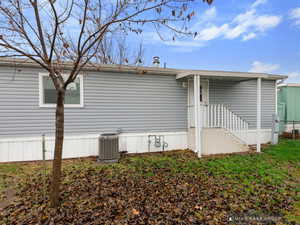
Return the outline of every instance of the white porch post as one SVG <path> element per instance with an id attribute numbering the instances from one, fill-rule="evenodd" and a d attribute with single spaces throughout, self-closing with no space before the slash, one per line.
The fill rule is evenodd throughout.
<path id="1" fill-rule="evenodd" d="M 201 150 L 202 142 L 201 144 L 202 133 L 201 135 L 202 128 L 200 114 L 200 76 L 198 75 L 194 75 L 194 106 L 195 114 L 194 112 L 195 118 L 195 150 L 197 153 L 198 157 L 201 157 L 202 153 Z"/>
<path id="2" fill-rule="evenodd" d="M 257 142 L 256 146 L 257 152 L 261 152 L 261 78 L 257 78 L 257 136 Z"/>

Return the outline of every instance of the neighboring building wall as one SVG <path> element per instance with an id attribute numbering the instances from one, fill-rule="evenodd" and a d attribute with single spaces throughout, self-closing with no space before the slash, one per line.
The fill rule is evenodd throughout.
<path id="1" fill-rule="evenodd" d="M 249 124 L 249 129 L 254 129 L 256 128 L 257 90 L 257 80 L 252 80 L 237 82 L 238 81 L 215 80 L 210 80 L 209 85 L 209 98 L 210 104 L 221 104 L 228 105 L 231 110 L 238 115 L 245 119 Z M 276 105 L 275 101 L 275 81 L 266 80 L 262 80 L 262 129 L 272 129 L 272 115 L 276 112 L 275 109 Z"/>
<path id="2" fill-rule="evenodd" d="M 286 110 L 286 119 L 289 121 L 300 121 L 300 87 L 285 87 L 287 88 L 286 105 L 287 109 Z"/>
<path id="3" fill-rule="evenodd" d="M 181 83 L 176 80 L 175 76 L 131 74 L 121 73 L 110 73 L 90 72 L 84 79 L 83 83 L 84 89 L 84 108 L 65 108 L 65 131 L 66 135 L 98 134 L 104 132 L 114 132 L 120 127 L 124 132 L 179 131 L 186 131 L 187 127 L 187 88 L 183 88 Z M 21 70 L 9 68 L 0 68 L 0 138 L 13 137 L 22 137 L 39 136 L 44 133 L 48 136 L 54 135 L 55 113 L 55 108 L 39 108 L 39 80 L 38 74 L 43 71 L 35 69 L 21 68 Z"/>
<path id="4" fill-rule="evenodd" d="M 300 95 L 300 87 L 298 86 L 282 86 L 278 88 L 278 109 L 280 117 L 281 123 L 281 129 L 282 133 L 284 131 L 291 132 L 293 128 L 293 121 L 295 121 L 295 128 L 298 129 L 300 128 L 300 103 L 299 105 L 300 99 L 299 101 Z"/>

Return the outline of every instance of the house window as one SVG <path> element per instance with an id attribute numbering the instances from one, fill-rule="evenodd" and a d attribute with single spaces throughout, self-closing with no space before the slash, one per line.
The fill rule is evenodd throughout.
<path id="1" fill-rule="evenodd" d="M 46 74 L 41 74 L 40 77 L 40 107 L 55 107 L 56 105 L 56 91 L 53 83 L 50 77 Z M 74 82 L 69 84 L 66 91 L 65 96 L 65 107 L 83 107 L 83 78 L 81 75 L 76 78 Z"/>

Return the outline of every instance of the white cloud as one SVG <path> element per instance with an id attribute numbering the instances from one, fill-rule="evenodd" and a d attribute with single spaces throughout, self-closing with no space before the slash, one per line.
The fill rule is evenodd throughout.
<path id="1" fill-rule="evenodd" d="M 239 37 L 243 34 L 243 39 L 244 41 L 249 40 L 255 37 L 259 34 L 263 33 L 270 29 L 275 27 L 278 26 L 281 21 L 281 17 L 280 16 L 268 15 L 259 15 L 254 8 L 250 10 L 236 16 L 233 21 L 233 26 L 226 32 L 225 37 L 225 38 L 230 39 L 234 39 Z"/>
<path id="2" fill-rule="evenodd" d="M 193 31 L 201 29 L 206 23 L 211 23 L 217 16 L 217 11 L 216 7 L 212 7 L 208 9 L 204 12 L 205 13 L 196 16 L 195 19 L 196 22 L 192 25 L 191 30 L 193 30 Z"/>
<path id="3" fill-rule="evenodd" d="M 203 40 L 207 41 L 222 37 L 226 39 L 235 39 L 241 37 L 243 41 L 247 41 L 279 25 L 281 21 L 281 16 L 269 15 L 259 15 L 254 8 L 236 16 L 230 23 L 226 23 L 217 27 L 215 24 L 210 24 L 204 28 L 200 26 L 199 29 L 201 29 L 198 36 L 195 40 Z"/>
<path id="4" fill-rule="evenodd" d="M 286 82 L 291 83 L 300 83 L 300 71 L 295 71 L 293 72 L 287 73 L 288 77 L 288 80 L 287 78 Z"/>
<path id="5" fill-rule="evenodd" d="M 292 9 L 289 14 L 289 16 L 293 21 L 294 19 L 294 24 L 296 25 L 300 25 L 300 7 L 298 8 Z"/>
<path id="6" fill-rule="evenodd" d="M 266 63 L 259 61 L 254 61 L 250 70 L 249 71 L 249 72 L 260 73 L 271 73 L 276 71 L 282 67 L 278 64 Z M 286 82 L 293 83 L 300 83 L 300 70 L 292 72 L 288 72 L 284 73 L 288 76 L 288 79 L 286 81 Z"/>
<path id="7" fill-rule="evenodd" d="M 279 25 L 282 19 L 282 16 L 275 15 L 259 14 L 255 8 L 256 7 L 267 2 L 266 0 L 257 0 L 251 7 L 250 9 L 244 12 L 239 14 L 235 17 L 229 23 L 225 23 L 221 25 L 216 25 L 212 23 L 208 23 L 204 28 L 202 23 L 198 23 L 192 28 L 200 30 L 196 40 L 207 41 L 219 38 L 231 39 L 242 38 L 242 41 L 247 41 L 252 39 L 258 36 Z"/>
<path id="8" fill-rule="evenodd" d="M 242 40 L 245 41 L 247 41 L 256 37 L 257 35 L 254 33 L 251 33 L 244 35 Z"/>
<path id="9" fill-rule="evenodd" d="M 174 51 L 181 52 L 189 52 L 193 51 L 193 49 L 198 47 L 202 47 L 206 45 L 205 41 L 207 41 L 215 38 L 219 35 L 217 29 L 217 27 L 207 27 L 207 29 L 201 30 L 194 40 L 191 40 L 186 38 L 178 39 L 178 37 L 175 41 L 169 40 L 172 36 L 169 31 L 164 31 L 160 33 L 162 37 L 168 39 L 163 41 L 156 32 L 151 31 L 143 32 L 144 43 L 152 44 L 156 44 L 157 42 L 161 42 L 165 45 L 174 47 Z M 196 30 L 200 30 L 196 28 L 203 27 L 206 23 L 210 23 L 217 15 L 217 11 L 216 7 L 211 7 L 206 10 L 203 14 L 197 17 L 198 21 L 192 26 L 191 30 L 195 31 Z M 222 30 L 222 28 L 219 29 Z"/>
<path id="10" fill-rule="evenodd" d="M 258 16 L 254 22 L 254 25 L 258 30 L 263 32 L 267 30 L 268 29 L 273 28 L 277 26 L 278 26 L 281 21 L 282 18 L 279 16 L 263 15 L 265 16 Z"/>
<path id="11" fill-rule="evenodd" d="M 228 39 L 233 39 L 237 38 L 242 35 L 242 34 L 247 32 L 247 27 L 243 25 L 238 25 L 234 27 L 227 30 L 227 32 L 225 34 L 225 38 Z"/>
<path id="12" fill-rule="evenodd" d="M 254 8 L 260 5 L 267 3 L 267 0 L 257 0 L 250 6 L 253 8 Z"/>
<path id="13" fill-rule="evenodd" d="M 300 78 L 300 72 L 299 71 L 297 72 L 292 72 L 288 74 L 289 78 L 295 79 L 296 78 Z"/>
<path id="14" fill-rule="evenodd" d="M 254 9 L 250 9 L 243 13 L 239 14 L 233 19 L 233 23 L 241 24 L 246 23 L 248 24 L 250 20 L 255 18 L 256 10 Z"/>
<path id="15" fill-rule="evenodd" d="M 143 43 L 150 44 L 157 44 L 157 42 L 160 42 L 164 44 L 165 45 L 174 47 L 174 50 L 178 52 L 191 52 L 194 48 L 203 47 L 206 43 L 202 41 L 193 41 L 185 39 L 175 39 L 175 41 L 167 39 L 167 40 L 162 41 L 162 40 L 160 37 L 157 32 L 149 31 L 143 33 Z M 163 33 L 165 34 L 160 34 L 164 37 L 168 37 L 168 33 Z"/>
<path id="16" fill-rule="evenodd" d="M 272 64 L 264 63 L 259 61 L 255 61 L 252 63 L 252 67 L 249 71 L 249 72 L 260 73 L 270 73 L 275 71 L 279 69 L 280 67 L 280 65 L 278 64 Z"/>
<path id="17" fill-rule="evenodd" d="M 204 17 L 202 18 L 206 20 L 210 19 L 214 19 L 217 15 L 217 12 L 216 7 L 212 7 L 208 9 L 204 12 L 204 13 L 202 17 Z"/>
<path id="18" fill-rule="evenodd" d="M 207 41 L 215 39 L 223 35 L 227 32 L 228 28 L 228 24 L 225 24 L 219 27 L 218 27 L 214 25 L 209 26 L 209 27 L 202 29 L 196 38 L 196 40 Z"/>
<path id="19" fill-rule="evenodd" d="M 163 42 L 167 45 L 180 47 L 180 43 L 184 47 L 191 47 L 189 48 L 201 47 L 207 45 L 207 42 L 212 40 L 219 39 L 236 39 L 238 38 L 242 41 L 248 41 L 257 37 L 265 33 L 271 29 L 279 25 L 282 19 L 282 17 L 278 15 L 264 14 L 259 13 L 257 7 L 267 2 L 267 0 L 256 0 L 253 4 L 248 7 L 245 11 L 237 15 L 229 21 L 225 21 L 220 24 L 215 23 L 220 21 L 217 17 L 218 13 L 216 7 L 212 7 L 208 9 L 202 14 L 196 17 L 197 20 L 190 29 L 197 32 L 197 36 L 193 39 L 189 39 L 185 37 L 180 41 L 176 40 L 175 43 L 171 41 Z M 150 38 L 149 42 L 153 43 L 155 41 L 162 41 L 158 38 L 154 38 L 149 36 Z"/>
<path id="20" fill-rule="evenodd" d="M 166 41 L 165 44 L 170 46 L 183 47 L 200 47 L 204 46 L 204 43 L 198 42 L 194 42 L 182 40 L 177 40 L 175 41 Z"/>

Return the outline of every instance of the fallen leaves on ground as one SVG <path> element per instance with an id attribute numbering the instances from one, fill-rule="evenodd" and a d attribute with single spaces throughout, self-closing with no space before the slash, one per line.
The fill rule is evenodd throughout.
<path id="1" fill-rule="evenodd" d="M 140 225 L 145 224 L 161 225 L 182 224 L 205 224 L 212 225 L 229 224 L 228 219 L 230 215 L 239 215 L 251 212 L 272 215 L 279 215 L 282 223 L 288 223 L 282 215 L 283 209 L 287 211 L 291 210 L 294 197 L 294 193 L 291 187 L 286 184 L 273 184 L 259 178 L 246 182 L 239 177 L 231 178 L 214 174 L 197 162 L 200 161 L 187 152 L 179 156 L 165 155 L 155 161 L 147 162 L 148 156 L 141 157 L 136 160 L 130 157 L 125 159 L 122 163 L 110 166 L 98 166 L 88 162 L 87 167 L 84 162 L 69 167 L 64 170 L 62 186 L 61 205 L 57 210 L 48 207 L 48 198 L 44 199 L 46 190 L 44 188 L 44 173 L 39 173 L 24 180 L 19 195 L 19 199 L 0 213 L 0 220 L 5 224 L 53 224 L 57 225 L 64 224 Z M 194 159 L 192 170 L 186 168 L 186 163 Z M 247 224 L 260 224 L 250 220 Z M 47 177 L 47 187 L 49 187 L 49 177 Z"/>

